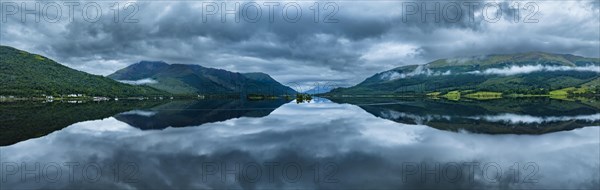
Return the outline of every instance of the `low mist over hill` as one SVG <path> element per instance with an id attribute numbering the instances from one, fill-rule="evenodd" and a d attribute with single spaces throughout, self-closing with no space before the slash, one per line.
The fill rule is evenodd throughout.
<path id="1" fill-rule="evenodd" d="M 349 88 L 340 88 L 332 90 L 329 94 L 383 94 L 412 93 L 421 94 L 439 91 L 444 92 L 455 90 L 470 90 L 528 94 L 546 94 L 551 91 L 571 87 L 586 87 L 590 90 L 598 89 L 600 69 L 600 58 L 588 58 L 565 54 L 555 54 L 539 52 L 481 56 L 446 59 L 442 59 L 423 65 L 412 65 L 400 67 L 373 75 L 357 85 Z"/>

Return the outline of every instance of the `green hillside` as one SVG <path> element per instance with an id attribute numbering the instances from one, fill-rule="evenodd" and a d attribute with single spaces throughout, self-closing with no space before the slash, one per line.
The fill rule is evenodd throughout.
<path id="1" fill-rule="evenodd" d="M 119 97 L 142 96 L 165 95 L 169 93 L 146 86 L 137 86 L 120 83 L 111 79 L 102 76 L 94 75 L 72 69 L 58 63 L 43 56 L 30 53 L 10 47 L 4 46 L 0 46 L 0 84 L 0 95 L 6 96 L 29 97 L 37 97 L 43 94 L 57 96 L 71 94 L 84 94 L 88 96 L 96 96 Z"/>
<path id="2" fill-rule="evenodd" d="M 442 59 L 423 65 L 412 65 L 400 67 L 373 75 L 357 85 L 349 88 L 340 88 L 332 90 L 328 95 L 399 94 L 426 94 L 436 92 L 444 94 L 456 90 L 462 91 L 469 90 L 485 92 L 494 92 L 506 94 L 549 94 L 550 91 L 572 87 L 577 87 L 583 85 L 590 86 L 588 93 L 598 92 L 598 85 L 593 85 L 599 81 L 600 67 L 600 59 L 561 54 L 554 54 L 538 52 L 516 54 L 479 56 L 462 58 Z"/>

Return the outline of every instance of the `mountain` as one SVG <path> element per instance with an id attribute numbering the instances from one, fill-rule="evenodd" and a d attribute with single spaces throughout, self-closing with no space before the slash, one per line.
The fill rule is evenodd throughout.
<path id="1" fill-rule="evenodd" d="M 106 96 L 110 97 L 158 95 L 166 95 L 166 92 L 146 86 L 139 86 L 124 84 L 105 77 L 90 74 L 72 69 L 58 63 L 41 55 L 33 54 L 7 46 L 0 46 L 0 84 L 0 95 L 6 95 L 22 97 L 29 97 L 45 95 L 49 95 L 84 94 L 90 96 Z"/>
<path id="2" fill-rule="evenodd" d="M 316 94 L 320 94 L 327 93 L 334 89 L 334 87 L 325 85 L 321 86 L 317 86 L 310 89 L 304 92 L 304 93 L 313 95 Z"/>
<path id="3" fill-rule="evenodd" d="M 296 94 L 297 92 L 293 89 L 287 86 L 281 84 L 269 75 L 265 73 L 259 72 L 255 72 L 251 73 L 242 73 L 243 76 L 249 79 L 247 84 L 256 85 L 253 89 L 249 89 L 249 93 L 266 94 L 264 93 L 276 95 L 287 94 Z"/>
<path id="4" fill-rule="evenodd" d="M 399 67 L 373 75 L 357 85 L 349 88 L 338 88 L 331 91 L 330 95 L 382 94 L 392 94 L 407 93 L 418 94 L 442 92 L 447 92 L 455 90 L 470 90 L 499 92 L 517 94 L 547 94 L 552 91 L 572 87 L 583 87 L 587 90 L 599 89 L 600 58 L 588 58 L 565 54 L 555 54 L 539 52 L 526 53 L 480 56 L 446 59 L 442 59 L 422 65 L 412 65 Z"/>
<path id="5" fill-rule="evenodd" d="M 126 83 L 135 84 L 143 84 L 172 93 L 179 94 L 234 94 L 238 93 L 249 94 L 274 95 L 293 94 L 297 93 L 292 89 L 283 85 L 264 73 L 242 73 L 232 72 L 220 69 L 207 68 L 199 65 L 173 64 L 169 64 L 159 61 L 142 61 L 117 71 L 107 77 Z"/>

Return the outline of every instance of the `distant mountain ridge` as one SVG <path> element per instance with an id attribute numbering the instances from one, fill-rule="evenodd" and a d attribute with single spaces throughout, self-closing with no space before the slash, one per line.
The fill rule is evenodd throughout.
<path id="1" fill-rule="evenodd" d="M 313 95 L 316 94 L 320 94 L 327 93 L 334 89 L 334 87 L 332 86 L 324 85 L 322 86 L 317 86 L 310 89 L 304 92 L 305 94 L 309 94 Z"/>
<path id="2" fill-rule="evenodd" d="M 157 96 L 168 95 L 167 92 L 159 90 L 146 86 L 137 86 L 120 83 L 111 79 L 101 76 L 89 74 L 84 72 L 72 69 L 60 64 L 41 55 L 33 54 L 7 46 L 0 46 L 0 84 L 0 95 L 6 96 L 29 97 L 39 97 L 43 95 L 51 96 L 55 96 L 71 94 L 84 94 L 88 96 L 122 97 L 141 96 Z"/>
<path id="3" fill-rule="evenodd" d="M 117 80 L 130 83 L 135 83 L 139 81 L 149 86 L 176 94 L 223 94 L 234 93 L 251 94 L 272 95 L 295 94 L 296 91 L 280 83 L 265 73 L 242 73 L 232 72 L 221 69 L 208 68 L 198 65 L 174 64 L 170 64 L 160 61 L 141 61 L 108 75 L 108 77 Z"/>
<path id="4" fill-rule="evenodd" d="M 441 59 L 422 65 L 411 65 L 399 67 L 373 75 L 357 85 L 349 88 L 339 88 L 332 90 L 329 94 L 383 94 L 406 93 L 424 93 L 436 91 L 465 90 L 493 91 L 515 93 L 544 93 L 553 90 L 582 85 L 597 87 L 594 83 L 599 82 L 600 66 L 600 58 L 589 58 L 566 54 L 555 54 L 539 52 L 496 55 L 478 56 L 458 58 Z"/>

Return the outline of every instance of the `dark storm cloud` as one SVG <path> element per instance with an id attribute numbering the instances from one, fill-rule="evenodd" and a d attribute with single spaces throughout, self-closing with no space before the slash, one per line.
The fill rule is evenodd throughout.
<path id="1" fill-rule="evenodd" d="M 31 15 L 26 22 L 20 22 L 20 15 L 1 15 L 8 20 L 0 29 L 3 44 L 46 55 L 74 68 L 98 74 L 108 74 L 140 60 L 162 60 L 173 63 L 197 64 L 242 72 L 265 72 L 284 83 L 299 83 L 304 85 L 318 81 L 335 81 L 345 86 L 354 84 L 375 73 L 406 64 L 421 64 L 440 58 L 486 54 L 537 51 L 574 54 L 599 57 L 600 16 L 598 3 L 593 1 L 543 2 L 518 2 L 443 1 L 437 2 L 397 1 L 352 1 L 327 4 L 320 2 L 321 9 L 318 23 L 314 21 L 314 15 L 310 7 L 315 2 L 282 2 L 274 9 L 273 22 L 269 20 L 269 8 L 261 2 L 256 2 L 262 9 L 260 20 L 251 23 L 245 15 L 244 6 L 249 3 L 240 1 L 239 22 L 235 22 L 234 15 L 227 15 L 224 23 L 220 14 L 205 16 L 202 11 L 208 3 L 222 9 L 231 9 L 235 2 L 229 0 L 224 8 L 222 2 L 181 1 L 173 2 L 135 2 L 139 9 L 133 18 L 138 22 L 126 23 L 121 21 L 132 11 L 120 9 L 120 22 L 115 23 L 110 7 L 114 2 L 99 1 L 104 15 L 96 22 L 87 22 L 81 15 L 81 8 L 77 9 L 73 22 L 64 21 L 53 23 L 45 21 L 35 22 Z M 282 8 L 289 3 L 298 3 L 302 11 L 301 19 L 294 22 L 285 21 Z M 437 8 L 438 19 L 432 14 L 420 15 L 423 11 Z M 324 23 L 325 16 L 332 12 L 337 6 L 336 14 Z M 537 12 L 523 9 L 534 5 Z M 526 17 L 538 21 L 531 23 L 525 22 Z M 68 15 L 67 8 L 63 6 L 63 16 Z M 87 2 L 81 1 L 79 7 L 83 7 Z M 40 1 L 43 8 L 48 1 Z M 325 10 L 324 5 L 331 5 L 330 9 Z M 292 8 L 288 17 L 294 17 Z M 254 15 L 253 8 L 247 15 Z"/>

